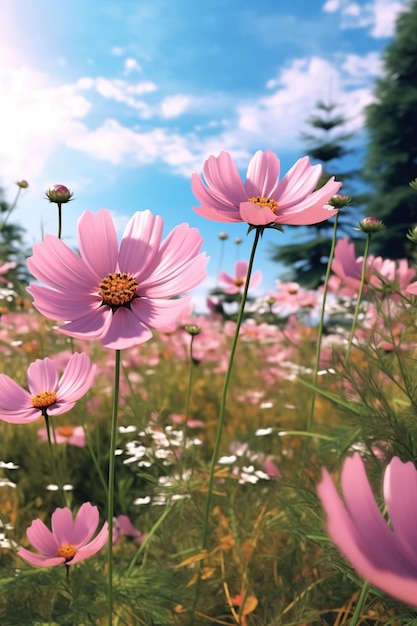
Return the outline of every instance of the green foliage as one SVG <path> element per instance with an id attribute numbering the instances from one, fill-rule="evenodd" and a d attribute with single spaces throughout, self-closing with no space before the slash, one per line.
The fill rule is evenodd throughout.
<path id="1" fill-rule="evenodd" d="M 367 205 L 367 213 L 383 220 L 387 228 L 375 241 L 375 253 L 392 258 L 415 258 L 415 248 L 406 238 L 406 231 L 417 224 L 417 197 L 408 184 L 416 177 L 417 169 L 417 56 L 417 2 L 413 0 L 398 19 L 395 39 L 386 50 L 384 57 L 384 76 L 377 81 L 375 92 L 375 102 L 367 108 L 366 124 L 369 136 L 369 147 L 365 170 L 365 177 L 375 190 Z"/>
<path id="2" fill-rule="evenodd" d="M 314 132 L 305 132 L 301 135 L 307 146 L 306 154 L 314 161 L 320 161 L 323 166 L 323 174 L 318 186 L 319 188 L 325 184 L 331 176 L 335 174 L 337 180 L 342 180 L 344 184 L 341 192 L 349 196 L 349 183 L 356 176 L 357 172 L 351 171 L 338 171 L 336 162 L 341 162 L 351 151 L 348 146 L 353 135 L 343 131 L 346 124 L 346 118 L 337 112 L 338 105 L 334 102 L 327 104 L 321 101 L 316 104 L 316 112 L 306 121 Z M 322 283 L 331 244 L 333 224 L 328 221 L 303 228 L 302 241 L 296 241 L 291 244 L 271 248 L 271 258 L 278 263 L 282 263 L 289 268 L 286 279 L 295 281 L 304 287 L 311 289 L 315 289 Z M 346 207 L 340 212 L 339 223 L 339 228 L 343 231 L 351 233 L 352 220 L 350 216 L 353 210 L 351 207 Z M 290 226 L 285 229 L 295 232 Z"/>

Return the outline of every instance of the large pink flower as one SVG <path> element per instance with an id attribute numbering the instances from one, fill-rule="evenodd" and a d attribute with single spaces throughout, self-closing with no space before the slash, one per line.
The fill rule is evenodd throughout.
<path id="1" fill-rule="evenodd" d="M 0 373 L 0 419 L 10 423 L 28 423 L 36 420 L 43 415 L 59 415 L 70 411 L 78 400 L 88 391 L 94 382 L 96 367 L 86 354 L 74 353 L 70 358 L 60 379 L 56 365 L 51 358 L 39 359 L 29 365 L 27 373 L 29 392 L 24 389 L 8 376 Z"/>
<path id="2" fill-rule="evenodd" d="M 32 545 L 42 554 L 36 554 L 21 546 L 17 554 L 31 564 L 40 567 L 48 567 L 62 564 L 72 565 L 86 559 L 100 550 L 106 543 L 108 536 L 108 526 L 106 522 L 95 538 L 91 540 L 99 525 L 99 513 L 97 507 L 87 503 L 82 504 L 74 520 L 70 508 L 57 508 L 51 516 L 51 530 L 39 519 L 34 520 L 27 530 L 27 536 Z"/>
<path id="3" fill-rule="evenodd" d="M 235 265 L 235 277 L 231 276 L 222 270 L 219 275 L 219 280 L 227 285 L 227 288 L 223 291 L 228 294 L 237 294 L 242 292 L 246 281 L 248 269 L 248 261 L 237 261 Z M 258 271 L 251 276 L 249 287 L 253 288 L 259 285 L 262 280 L 262 273 Z"/>
<path id="4" fill-rule="evenodd" d="M 95 213 L 85 211 L 78 222 L 78 241 L 81 257 L 55 236 L 47 235 L 43 242 L 34 246 L 33 256 L 28 259 L 28 266 L 33 275 L 48 286 L 31 285 L 28 291 L 34 296 L 34 306 L 47 317 L 66 322 L 60 329 L 64 334 L 81 339 L 99 339 L 103 346 L 114 349 L 128 348 L 146 341 L 153 335 L 149 327 L 164 330 L 174 330 L 176 319 L 189 304 L 189 298 L 172 299 L 200 284 L 206 276 L 207 257 L 200 252 L 202 238 L 197 229 L 181 223 L 162 241 L 163 220 L 149 211 L 135 213 L 126 226 L 119 249 L 116 232 L 110 213 L 103 209 Z"/>
<path id="5" fill-rule="evenodd" d="M 271 150 L 256 152 L 249 163 L 245 183 L 241 178 L 231 155 L 227 152 L 221 152 L 218 157 L 210 156 L 205 162 L 203 168 L 204 181 L 196 172 L 192 177 L 192 191 L 203 206 L 193 208 L 200 215 L 211 220 L 223 222 L 244 222 L 256 226 L 264 226 L 276 224 L 289 225 L 305 225 L 323 222 L 338 212 L 326 204 L 340 190 L 341 184 L 332 178 L 321 188 L 314 192 L 322 173 L 322 165 L 311 165 L 308 157 L 300 158 L 279 182 L 280 160 Z"/>
<path id="6" fill-rule="evenodd" d="M 364 464 L 359 453 L 345 460 L 342 472 L 341 481 L 344 503 L 338 494 L 329 473 L 324 468 L 322 481 L 318 486 L 318 494 L 328 517 L 327 531 L 339 549 L 361 576 L 368 579 L 374 585 L 390 595 L 417 608 L 417 544 L 415 539 L 417 518 L 417 470 L 412 462 L 403 463 L 398 457 L 394 457 L 386 469 L 384 479 L 384 497 L 392 528 L 387 523 L 376 502 L 366 475 Z"/>

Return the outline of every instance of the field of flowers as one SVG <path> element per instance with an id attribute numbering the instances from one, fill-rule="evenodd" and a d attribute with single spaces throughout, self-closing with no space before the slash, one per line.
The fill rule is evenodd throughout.
<path id="1" fill-rule="evenodd" d="M 0 324 L 0 622 L 2 626 L 239 624 L 243 626 L 392 624 L 396 626 L 417 624 L 417 552 L 415 536 L 417 513 L 417 384 L 416 379 L 417 327 L 415 321 L 416 270 L 406 262 L 372 257 L 372 239 L 383 226 L 375 217 L 362 219 L 363 253 L 357 258 L 353 243 L 337 234 L 338 211 L 345 201 L 334 179 L 315 191 L 322 169 L 301 158 L 279 182 L 279 159 L 269 151 L 254 155 L 244 182 L 227 152 L 206 161 L 203 178 L 194 175 L 192 185 L 203 216 L 221 222 L 247 222 L 253 242 L 251 259 L 237 262 L 235 277 L 221 271 L 217 293 L 208 298 L 209 315 L 195 316 L 191 299 L 183 295 L 204 281 L 206 262 L 202 234 L 183 223 L 163 238 L 163 219 L 145 210 L 132 216 L 119 243 L 110 213 L 85 211 L 78 224 L 78 254 L 61 241 L 61 227 L 35 246 L 27 264 L 33 279 L 24 298 L 7 279 L 12 263 L 0 266 L 3 302 Z M 261 278 L 251 270 L 263 229 L 316 223 L 331 218 L 336 222 L 325 283 L 317 292 L 306 291 L 297 284 L 277 281 L 276 289 L 255 300 L 248 297 Z M 60 211 L 72 195 L 62 184 L 47 192 Z"/>

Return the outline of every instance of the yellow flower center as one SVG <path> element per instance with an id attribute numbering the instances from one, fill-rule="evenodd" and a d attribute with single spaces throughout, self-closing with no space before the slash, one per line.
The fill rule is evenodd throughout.
<path id="1" fill-rule="evenodd" d="M 70 561 L 74 557 L 77 552 L 77 548 L 74 546 L 70 544 L 65 544 L 58 548 L 57 552 L 57 556 L 62 557 L 64 557 L 66 561 Z"/>
<path id="2" fill-rule="evenodd" d="M 38 394 L 32 397 L 32 403 L 33 407 L 41 409 L 45 409 L 57 402 L 57 394 L 53 391 L 46 391 Z"/>
<path id="3" fill-rule="evenodd" d="M 234 279 L 233 282 L 235 286 L 240 287 L 244 285 L 245 281 L 242 279 Z"/>
<path id="4" fill-rule="evenodd" d="M 62 435 L 60 436 L 68 437 L 68 438 L 72 436 L 75 428 L 68 426 L 57 427 L 56 430 L 57 434 Z"/>
<path id="5" fill-rule="evenodd" d="M 266 197 L 262 196 L 258 196 L 256 197 L 252 197 L 248 199 L 248 201 L 257 204 L 262 207 L 268 207 L 275 215 L 279 207 L 279 205 L 277 201 L 271 198 Z"/>
<path id="6" fill-rule="evenodd" d="M 133 277 L 125 273 L 110 273 L 107 277 L 103 278 L 99 285 L 99 294 L 103 301 L 103 305 L 109 305 L 114 311 L 119 308 L 122 307 L 130 308 L 130 305 L 134 298 L 137 297 L 136 291 L 138 286 L 137 280 Z"/>

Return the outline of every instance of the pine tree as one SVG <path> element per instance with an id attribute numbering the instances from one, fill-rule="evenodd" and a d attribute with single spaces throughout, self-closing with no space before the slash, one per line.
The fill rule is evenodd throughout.
<path id="1" fill-rule="evenodd" d="M 20 226 L 14 223 L 9 219 L 13 206 L 6 201 L 3 190 L 0 187 L 0 264 L 11 261 L 16 262 L 16 268 L 8 273 L 8 279 L 15 284 L 23 285 L 28 283 L 29 273 L 27 269 L 26 262 L 27 253 L 24 246 L 24 229 Z"/>
<path id="2" fill-rule="evenodd" d="M 340 161 L 351 152 L 347 145 L 353 134 L 343 131 L 347 121 L 345 117 L 337 112 L 338 107 L 336 103 L 317 102 L 316 111 L 307 121 L 313 132 L 302 134 L 302 138 L 307 144 L 306 154 L 315 162 L 320 161 L 323 166 L 323 174 L 318 186 L 323 186 L 332 175 L 344 182 L 343 193 L 349 195 L 348 183 L 357 173 L 353 171 L 336 173 L 335 161 Z M 285 278 L 296 281 L 308 289 L 315 289 L 320 285 L 324 274 L 331 243 L 333 227 L 333 222 L 323 222 L 296 231 L 301 240 L 287 245 L 274 248 L 272 252 L 272 260 L 282 263 L 291 268 Z M 350 207 L 346 207 L 340 215 L 339 222 L 341 231 L 351 233 Z M 291 229 L 294 234 L 296 229 Z"/>
<path id="3" fill-rule="evenodd" d="M 377 82 L 375 90 L 375 103 L 369 106 L 366 113 L 366 124 L 369 135 L 369 143 L 365 169 L 365 179 L 371 184 L 375 191 L 367 205 L 367 214 L 382 219 L 387 227 L 373 242 L 373 252 L 389 258 L 415 257 L 416 246 L 406 239 L 406 232 L 417 223 L 417 193 L 408 185 L 417 175 L 417 1 L 413 0 L 397 21 L 395 40 L 389 45 L 384 54 L 384 75 Z"/>

